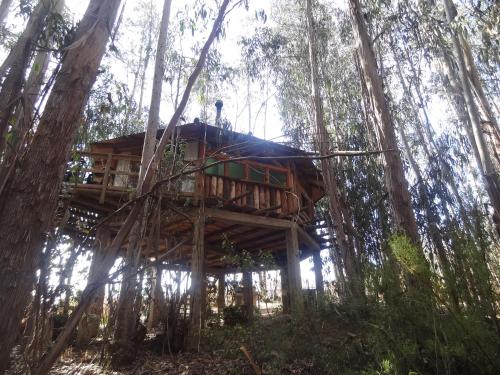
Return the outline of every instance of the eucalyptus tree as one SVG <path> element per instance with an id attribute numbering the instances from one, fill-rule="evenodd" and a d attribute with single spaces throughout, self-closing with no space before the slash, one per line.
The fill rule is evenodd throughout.
<path id="1" fill-rule="evenodd" d="M 30 63 L 35 46 L 42 34 L 47 18 L 54 9 L 54 5 L 59 1 L 47 0 L 40 0 L 34 9 L 23 32 L 20 36 L 0 67 L 0 79 L 3 79 L 0 91 L 0 152 L 2 152 L 5 146 L 5 136 L 8 130 L 10 121 L 16 107 L 19 101 L 23 86 L 25 75 Z"/>
<path id="2" fill-rule="evenodd" d="M 147 224 L 148 210 L 146 205 L 142 214 L 133 226 L 129 235 L 129 241 L 126 256 L 126 270 L 124 274 L 120 295 L 117 312 L 116 324 L 114 336 L 116 343 L 131 343 L 135 333 L 135 329 L 136 319 L 134 309 L 134 298 L 136 294 L 136 281 L 134 276 L 137 269 L 140 257 L 143 227 Z M 171 4 L 172 0 L 165 0 L 164 2 L 157 47 L 156 52 L 152 92 L 147 125 L 144 140 L 139 178 L 137 188 L 137 193 L 141 196 L 145 174 L 156 147 L 157 133 L 160 123 L 160 106 L 162 95 L 163 78 L 165 70 L 165 55 L 167 47 L 167 35 L 169 24 Z"/>
<path id="3" fill-rule="evenodd" d="M 149 162 L 144 177 L 142 188 L 145 194 L 132 202 L 131 208 L 115 236 L 105 250 L 105 255 L 95 275 L 95 282 L 86 286 L 77 305 L 54 344 L 41 361 L 35 373 L 39 375 L 47 374 L 67 344 L 84 313 L 92 302 L 92 298 L 102 285 L 106 284 L 109 272 L 125 239 L 144 208 L 145 202 L 144 198 L 158 186 L 153 183 L 157 165 L 162 159 L 167 145 L 180 118 L 186 107 L 189 97 L 198 77 L 202 70 L 210 47 L 219 34 L 228 11 L 229 0 L 224 0 L 221 5 L 214 21 L 213 26 L 201 51 L 195 67 L 188 79 L 184 92 L 178 106 L 164 131 L 153 156 Z"/>
<path id="4" fill-rule="evenodd" d="M 0 26 L 3 25 L 3 24 L 9 13 L 13 0 L 2 0 L 0 3 Z"/>
<path id="5" fill-rule="evenodd" d="M 73 37 L 73 43 L 67 52 L 30 147 L 20 160 L 16 172 L 12 174 L 0 196 L 0 259 L 1 277 L 0 283 L 1 315 L 5 318 L 0 321 L 0 333 L 4 339 L 0 344 L 0 371 L 3 372 L 8 364 L 11 350 L 16 340 L 22 314 L 28 303 L 31 289 L 34 281 L 35 263 L 43 248 L 44 236 L 50 226 L 57 207 L 60 185 L 73 140 L 76 134 L 79 123 L 78 119 L 88 93 L 95 79 L 101 59 L 105 52 L 110 30 L 112 29 L 120 1 L 116 0 L 92 0 L 89 4 L 87 11 Z"/>

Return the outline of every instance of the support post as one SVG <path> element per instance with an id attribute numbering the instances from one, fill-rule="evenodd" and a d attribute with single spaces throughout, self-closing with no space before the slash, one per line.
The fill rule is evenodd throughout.
<path id="1" fill-rule="evenodd" d="M 243 286 L 243 298 L 245 309 L 246 315 L 248 319 L 252 319 L 253 317 L 254 306 L 253 303 L 253 294 L 252 275 L 252 271 L 245 271 L 242 278 Z"/>
<path id="2" fill-rule="evenodd" d="M 164 312 L 165 308 L 165 297 L 162 288 L 162 270 L 158 263 L 151 268 L 152 272 L 152 276 L 151 295 L 152 297 L 150 307 L 149 315 L 147 325 L 148 330 L 151 330 L 157 328 L 160 321 L 161 317 Z"/>
<path id="3" fill-rule="evenodd" d="M 314 251 L 313 254 L 314 271 L 315 275 L 316 293 L 317 291 L 318 296 L 324 294 L 324 283 L 322 271 L 322 261 L 320 251 Z"/>
<path id="4" fill-rule="evenodd" d="M 221 314 L 223 313 L 223 310 L 225 306 L 225 274 L 222 270 L 218 275 L 217 303 L 218 313 Z"/>
<path id="5" fill-rule="evenodd" d="M 204 300 L 203 295 L 203 290 L 205 282 L 204 251 L 204 215 L 201 209 L 198 217 L 195 218 L 194 223 L 193 247 L 191 269 L 191 315 L 190 328 L 188 338 L 188 348 L 192 350 L 198 350 L 201 329 L 202 325 L 203 313 L 202 314 Z"/>
<path id="6" fill-rule="evenodd" d="M 290 230 L 286 230 L 287 260 L 288 282 L 290 299 L 291 311 L 294 316 L 299 317 L 303 314 L 304 305 L 302 291 L 300 268 L 299 245 L 297 224 L 293 223 Z"/>
<path id="7" fill-rule="evenodd" d="M 286 265 L 280 269 L 281 287 L 281 295 L 283 311 L 284 314 L 289 314 L 290 312 L 290 302 L 288 286 L 288 280 L 287 269 Z"/>
<path id="8" fill-rule="evenodd" d="M 94 295 L 89 307 L 80 321 L 77 331 L 77 337 L 76 342 L 78 347 L 86 347 L 99 333 L 99 327 L 103 310 L 103 306 L 105 293 L 105 287 L 103 284 Z M 94 250 L 89 272 L 88 285 L 96 282 L 98 277 L 99 272 L 106 254 L 102 251 L 111 243 L 112 238 L 111 233 L 108 227 L 103 226 L 97 230 Z"/>

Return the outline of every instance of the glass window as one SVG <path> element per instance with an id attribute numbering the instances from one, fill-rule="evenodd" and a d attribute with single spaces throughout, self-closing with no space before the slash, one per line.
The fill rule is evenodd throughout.
<path id="1" fill-rule="evenodd" d="M 229 163 L 228 164 L 228 177 L 235 179 L 244 179 L 245 175 L 245 170 L 244 165 L 237 163 L 231 162 Z"/>
<path id="2" fill-rule="evenodd" d="M 282 187 L 286 187 L 287 185 L 287 177 L 286 173 L 281 172 L 272 170 L 270 170 L 269 175 L 269 183 L 273 185 L 276 185 Z"/>
<path id="3" fill-rule="evenodd" d="M 257 167 L 255 166 L 249 165 L 249 180 L 253 182 L 265 183 L 265 169 L 261 167 Z"/>
<path id="4" fill-rule="evenodd" d="M 205 173 L 211 175 L 225 176 L 224 175 L 224 163 L 222 163 L 205 169 Z M 218 161 L 216 160 L 218 159 L 211 158 L 207 158 L 205 166 L 206 165 L 208 165 Z"/>

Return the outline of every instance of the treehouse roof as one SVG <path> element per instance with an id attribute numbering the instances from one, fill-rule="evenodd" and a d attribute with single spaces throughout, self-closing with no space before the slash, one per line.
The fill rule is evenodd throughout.
<path id="1" fill-rule="evenodd" d="M 217 144 L 231 147 L 224 148 L 224 152 L 229 155 L 246 156 L 307 156 L 312 154 L 303 150 L 285 145 L 266 140 L 261 139 L 250 134 L 246 134 L 224 129 L 203 123 L 188 123 L 190 124 L 181 125 L 176 128 L 180 132 L 179 137 L 184 140 L 203 141 L 206 133 L 206 141 L 210 144 Z M 142 153 L 143 142 L 145 133 L 142 132 L 93 143 L 91 146 L 92 151 L 99 151 L 117 153 L 128 153 L 138 155 Z M 300 173 L 314 179 L 316 183 L 322 185 L 321 175 L 311 159 L 291 159 L 290 162 L 292 162 Z M 165 129 L 159 129 L 157 132 L 157 139 L 160 139 Z M 279 162 L 286 163 L 286 159 Z"/>

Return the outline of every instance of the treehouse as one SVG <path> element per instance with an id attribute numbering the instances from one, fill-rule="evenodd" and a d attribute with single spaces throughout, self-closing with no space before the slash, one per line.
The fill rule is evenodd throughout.
<path id="1" fill-rule="evenodd" d="M 314 254 L 317 261 L 322 240 L 316 234 L 314 205 L 324 194 L 321 174 L 304 151 L 262 139 L 197 122 L 176 127 L 174 135 L 161 163 L 156 180 L 164 182 L 152 195 L 161 206 L 160 214 L 147 225 L 159 228 L 155 236 L 161 240 L 155 247 L 146 239 L 142 245 L 142 254 L 146 257 L 160 256 L 170 267 L 217 275 L 238 271 L 237 266 L 227 262 L 227 253 L 244 251 L 252 257 L 264 253 L 272 254 L 277 266 L 288 272 L 288 285 L 296 290 L 301 288 L 299 260 Z M 133 197 L 138 178 L 144 137 L 144 132 L 95 143 L 90 146 L 90 150 L 80 153 L 79 160 L 74 162 L 70 178 L 67 184 L 71 215 L 65 227 L 77 234 L 87 233 L 93 225 Z M 112 232 L 122 223 L 117 215 L 109 224 Z M 158 130 L 157 139 L 161 137 L 163 130 Z M 196 259 L 204 259 L 199 266 Z"/>

